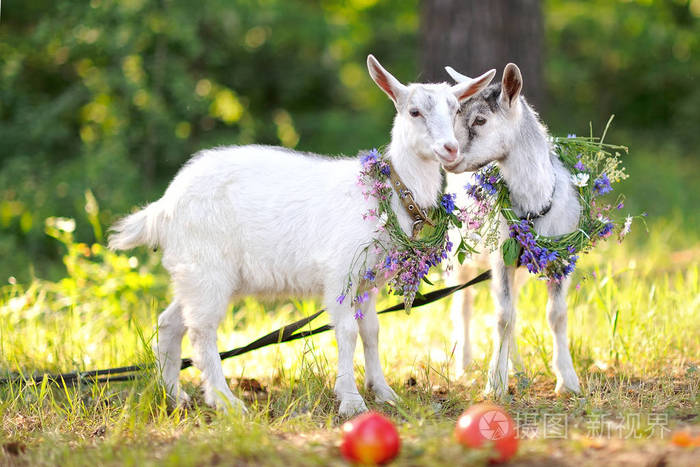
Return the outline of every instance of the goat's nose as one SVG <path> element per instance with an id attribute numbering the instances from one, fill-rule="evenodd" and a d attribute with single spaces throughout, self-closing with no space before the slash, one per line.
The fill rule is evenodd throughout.
<path id="1" fill-rule="evenodd" d="M 458 152 L 458 147 L 456 143 L 452 142 L 448 142 L 444 144 L 444 148 L 447 152 L 449 156 L 450 160 L 454 160 L 457 156 Z"/>

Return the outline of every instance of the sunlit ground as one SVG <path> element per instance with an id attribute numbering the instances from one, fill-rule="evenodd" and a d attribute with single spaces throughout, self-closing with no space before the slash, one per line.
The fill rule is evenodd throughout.
<path id="1" fill-rule="evenodd" d="M 551 338 L 545 316 L 545 285 L 531 279 L 520 292 L 518 343 L 525 365 L 525 375 L 510 375 L 510 393 L 502 404 L 528 428 L 533 439 L 522 442 L 518 460 L 523 463 L 543 462 L 544 457 L 594 465 L 627 456 L 642 463 L 661 455 L 673 466 L 700 459 L 699 449 L 674 447 L 667 439 L 676 430 L 700 431 L 700 292 L 698 277 L 699 248 L 688 234 L 687 249 L 671 249 L 687 237 L 671 222 L 657 221 L 648 235 L 640 225 L 627 243 L 610 242 L 581 261 L 569 298 L 569 334 L 574 363 L 585 391 L 582 397 L 560 398 L 553 396 L 555 378 L 551 371 Z M 332 332 L 312 338 L 266 348 L 224 361 L 224 370 L 234 391 L 248 403 L 252 415 L 241 421 L 236 414 L 220 415 L 204 407 L 198 394 L 199 372 L 191 368 L 181 373 L 187 391 L 196 397 L 194 408 L 170 411 L 152 374 L 134 383 L 88 384 L 79 388 L 13 384 L 0 389 L 2 459 L 36 463 L 150 463 L 163 460 L 180 463 L 324 464 L 341 462 L 337 450 L 340 422 L 332 392 L 337 350 Z M 157 265 L 157 257 L 122 256 L 68 241 L 68 277 L 57 283 L 37 281 L 28 286 L 5 286 L 0 299 L 0 368 L 4 371 L 68 371 L 109 367 L 147 361 L 157 313 L 167 304 L 167 277 Z M 371 394 L 364 392 L 371 407 L 391 415 L 405 440 L 400 461 L 411 464 L 484 461 L 486 454 L 466 451 L 454 443 L 451 433 L 457 416 L 474 401 L 482 400 L 494 321 L 487 284 L 480 284 L 477 293 L 472 333 L 475 360 L 471 370 L 457 377 L 448 300 L 413 311 L 410 317 L 401 312 L 381 316 L 380 349 L 388 381 L 403 399 L 396 407 L 373 404 Z M 317 310 L 318 304 L 311 301 L 264 306 L 252 299 L 236 305 L 219 329 L 220 350 L 241 346 L 270 331 Z M 565 420 L 565 431 L 554 440 L 547 421 Z M 358 346 L 356 373 L 362 384 L 362 346 Z M 395 303 L 396 298 L 383 298 L 379 308 Z M 322 315 L 311 326 L 323 325 L 328 318 Z M 186 338 L 183 357 L 192 350 Z"/>

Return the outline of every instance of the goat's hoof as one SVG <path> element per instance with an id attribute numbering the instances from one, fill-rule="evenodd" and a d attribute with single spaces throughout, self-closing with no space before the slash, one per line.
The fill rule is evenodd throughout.
<path id="1" fill-rule="evenodd" d="M 580 386 L 577 380 L 575 381 L 567 383 L 562 382 L 558 382 L 554 393 L 558 396 L 562 396 L 581 395 L 582 393 Z"/>
<path id="2" fill-rule="evenodd" d="M 190 407 L 192 402 L 191 398 L 184 390 L 180 389 L 174 399 L 176 406 L 181 407 Z"/>
<path id="3" fill-rule="evenodd" d="M 488 399 L 496 400 L 500 400 L 504 398 L 507 393 L 507 388 L 500 385 L 493 385 L 489 383 L 483 393 L 483 396 Z"/>
<path id="4" fill-rule="evenodd" d="M 180 408 L 191 407 L 191 399 L 189 395 L 178 385 L 176 389 L 167 391 L 167 403 L 170 408 Z"/>
<path id="5" fill-rule="evenodd" d="M 457 376 L 460 377 L 467 373 L 471 369 L 472 365 L 472 357 L 470 352 L 469 354 L 465 354 L 460 358 L 458 357 L 456 364 L 456 368 Z"/>
<path id="6" fill-rule="evenodd" d="M 214 396 L 205 395 L 205 402 L 208 406 L 213 407 L 217 410 L 227 413 L 232 410 L 237 411 L 243 414 L 247 414 L 248 412 L 244 402 L 234 396 L 230 392 L 227 394 L 218 393 Z"/>
<path id="7" fill-rule="evenodd" d="M 351 396 L 346 396 L 340 403 L 339 411 L 338 412 L 341 417 L 349 417 L 361 413 L 368 411 L 368 409 L 364 401 L 361 396 L 359 394 Z"/>
<path id="8" fill-rule="evenodd" d="M 249 414 L 249 412 L 244 402 L 237 398 L 232 399 L 234 400 L 229 400 L 223 401 L 219 404 L 217 404 L 217 410 L 221 410 L 225 413 L 230 413 L 230 411 L 238 412 L 243 415 Z"/>
<path id="9" fill-rule="evenodd" d="M 370 388 L 374 393 L 376 402 L 380 403 L 391 402 L 397 402 L 401 399 L 392 388 L 386 384 L 381 385 L 371 385 Z"/>
<path id="10" fill-rule="evenodd" d="M 475 368 L 475 366 L 472 362 L 457 364 L 455 368 L 455 378 L 460 379 L 467 378 Z"/>

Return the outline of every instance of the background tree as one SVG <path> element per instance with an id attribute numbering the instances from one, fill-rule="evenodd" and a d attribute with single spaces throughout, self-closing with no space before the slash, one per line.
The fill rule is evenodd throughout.
<path id="1" fill-rule="evenodd" d="M 521 68 L 525 82 L 524 95 L 540 111 L 544 104 L 544 84 L 542 79 L 544 27 L 541 0 L 491 0 L 486 2 L 481 0 L 423 0 L 421 14 L 422 64 L 423 77 L 431 81 L 447 80 L 443 67 L 449 64 L 459 71 L 468 75 L 476 75 L 492 67 L 498 70 L 498 78 L 507 62 L 514 62 Z"/>

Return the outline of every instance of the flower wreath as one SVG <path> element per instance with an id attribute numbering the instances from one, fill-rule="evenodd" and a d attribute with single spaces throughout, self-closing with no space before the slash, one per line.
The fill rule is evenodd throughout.
<path id="1" fill-rule="evenodd" d="M 452 245 L 446 234 L 455 221 L 459 222 L 454 213 L 454 196 L 440 194 L 440 204 L 429 213 L 435 226 L 424 226 L 418 239 L 407 235 L 400 226 L 398 218 L 391 205 L 391 201 L 393 189 L 389 182 L 391 171 L 389 164 L 383 159 L 378 149 L 372 149 L 361 156 L 362 167 L 358 179 L 358 185 L 364 187 L 363 193 L 366 199 L 373 197 L 379 202 L 377 208 L 368 210 L 363 216 L 366 220 L 380 219 L 375 238 L 355 255 L 344 289 L 336 300 L 342 304 L 353 289 L 353 275 L 359 271 L 360 278 L 357 290 L 377 288 L 377 277 L 389 278 L 388 284 L 391 293 L 403 296 L 406 311 L 409 313 L 421 280 L 428 282 L 426 276 L 431 268 L 441 263 L 452 249 Z M 351 299 L 356 309 L 355 318 L 360 319 L 364 317 L 358 306 L 369 298 L 368 292 L 354 294 Z M 380 258 L 375 264 L 367 265 L 370 250 Z"/>
<path id="2" fill-rule="evenodd" d="M 623 220 L 618 213 L 624 206 L 624 196 L 620 195 L 613 204 L 606 203 L 599 198 L 613 191 L 611 184 L 628 178 L 620 160 L 621 152 L 628 153 L 627 147 L 603 143 L 612 117 L 600 138 L 570 136 L 552 139 L 552 151 L 571 173 L 571 182 L 577 187 L 582 209 L 577 230 L 561 236 L 542 236 L 536 233 L 532 221 L 519 218 L 513 211 L 508 188 L 494 162 L 474 174 L 475 183 L 466 184 L 465 189 L 472 202 L 468 208 L 457 208 L 454 194 L 440 194 L 438 206 L 430 213 L 435 226 L 425 226 L 419 238 L 411 238 L 401 229 L 398 219 L 391 206 L 392 188 L 388 181 L 391 173 L 390 167 L 376 148 L 361 156 L 362 167 L 357 184 L 363 186 L 365 198 L 374 197 L 378 202 L 377 208 L 368 210 L 362 217 L 369 220 L 380 219 L 375 238 L 355 254 L 345 286 L 337 301 L 342 304 L 353 290 L 359 291 L 350 298 L 355 308 L 355 319 L 364 317 L 358 305 L 369 299 L 369 292 L 358 290 L 377 289 L 376 279 L 383 274 L 391 293 L 404 296 L 405 310 L 409 313 L 421 281 L 431 284 L 426 277 L 430 269 L 446 259 L 453 246 L 446 235 L 453 226 L 459 230 L 461 239 L 456 252 L 460 264 L 482 244 L 494 250 L 498 247 L 500 215 L 505 219 L 509 228 L 509 237 L 499 246 L 506 265 L 525 265 L 529 272 L 548 280 L 559 281 L 573 273 L 580 254 L 588 252 L 601 241 L 609 238 L 616 232 L 620 242 L 630 232 L 632 221 L 636 216 L 627 215 Z M 371 265 L 367 264 L 370 250 L 380 258 Z M 358 287 L 353 289 L 354 274 L 358 274 Z M 460 230 L 466 225 L 466 237 Z"/>
<path id="3" fill-rule="evenodd" d="M 525 265 L 529 272 L 550 280 L 559 281 L 573 272 L 580 254 L 588 252 L 600 241 L 611 237 L 615 231 L 620 242 L 630 232 L 633 216 L 627 215 L 623 221 L 617 213 L 624 207 L 624 198 L 621 194 L 613 204 L 607 203 L 598 197 L 612 192 L 611 184 L 628 177 L 620 160 L 621 152 L 628 153 L 627 147 L 608 144 L 603 142 L 610 120 L 601 138 L 568 136 L 564 138 L 552 138 L 552 151 L 571 173 L 571 181 L 577 188 L 582 209 L 578 228 L 569 234 L 551 237 L 538 235 L 531 220 L 519 218 L 513 211 L 508 188 L 495 164 L 490 164 L 474 174 L 475 183 L 466 184 L 465 189 L 472 202 L 469 208 L 459 210 L 458 216 L 467 226 L 467 236 L 463 238 L 457 250 L 458 260 L 462 263 L 466 256 L 476 252 L 481 241 L 493 250 L 498 246 L 498 222 L 500 215 L 506 220 L 509 230 L 509 237 L 499 246 L 506 265 Z"/>

